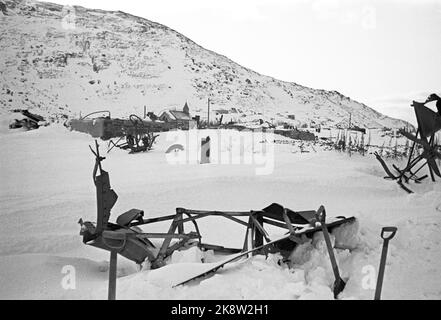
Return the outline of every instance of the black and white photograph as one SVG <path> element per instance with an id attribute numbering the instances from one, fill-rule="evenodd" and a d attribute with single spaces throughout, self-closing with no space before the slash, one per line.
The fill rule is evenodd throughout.
<path id="1" fill-rule="evenodd" d="M 308 300 L 441 300 L 441 0 L 83 0 L 0 0 L 0 300 L 114 300 L 173 301 L 165 312 L 173 319 L 236 315 L 272 315 L 271 301 Z M 212 306 L 198 306 L 198 301 L 212 301 Z"/>

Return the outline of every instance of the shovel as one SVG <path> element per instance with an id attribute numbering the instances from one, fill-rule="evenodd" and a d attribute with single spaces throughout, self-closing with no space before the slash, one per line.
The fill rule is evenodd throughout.
<path id="1" fill-rule="evenodd" d="M 346 284 L 340 276 L 338 267 L 336 259 L 334 253 L 330 238 L 326 224 L 326 214 L 324 206 L 320 206 L 316 213 L 316 219 L 320 222 L 324 236 L 333 271 L 334 273 L 335 281 L 333 287 L 334 298 L 337 299 L 339 293 L 344 290 Z"/>
<path id="2" fill-rule="evenodd" d="M 389 240 L 390 240 L 394 237 L 397 230 L 397 228 L 395 227 L 383 227 L 381 234 L 381 238 L 384 240 L 383 245 L 378 276 L 377 278 L 377 282 L 374 300 L 380 300 L 383 280 L 386 262 L 388 247 Z M 390 233 L 387 236 L 386 233 Z"/>

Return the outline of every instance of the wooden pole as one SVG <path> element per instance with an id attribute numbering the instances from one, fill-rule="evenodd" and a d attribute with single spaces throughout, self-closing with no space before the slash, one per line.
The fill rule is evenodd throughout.
<path id="1" fill-rule="evenodd" d="M 378 274 L 377 279 L 377 283 L 375 293 L 374 300 L 380 300 L 381 298 L 381 294 L 384 275 L 385 268 L 386 266 L 386 262 L 388 247 L 389 240 L 390 240 L 394 237 L 397 230 L 397 228 L 395 227 L 383 227 L 382 231 L 381 232 L 381 237 L 383 240 L 383 245 Z"/>
<path id="2" fill-rule="evenodd" d="M 255 248 L 259 247 L 263 245 L 263 241 L 264 235 L 260 228 L 258 227 L 256 223 L 253 223 L 254 236 L 253 240 L 254 244 L 253 243 L 253 248 Z M 256 214 L 256 216 L 255 218 L 260 225 L 262 228 L 263 226 L 263 218 L 262 214 Z M 255 252 L 254 252 L 253 255 L 257 253 Z"/>
<path id="3" fill-rule="evenodd" d="M 207 128 L 209 128 L 210 124 L 210 100 L 208 97 L 208 117 Z"/>
<path id="4" fill-rule="evenodd" d="M 181 213 L 177 213 L 177 215 L 179 218 L 179 220 L 181 220 L 178 224 L 178 233 L 180 234 L 184 234 L 184 223 L 182 222 L 183 218 L 183 214 Z"/>
<path id="5" fill-rule="evenodd" d="M 108 299 L 109 300 L 115 300 L 116 298 L 116 289 L 117 259 L 117 251 L 115 250 L 111 250 L 110 257 L 109 278 Z"/>

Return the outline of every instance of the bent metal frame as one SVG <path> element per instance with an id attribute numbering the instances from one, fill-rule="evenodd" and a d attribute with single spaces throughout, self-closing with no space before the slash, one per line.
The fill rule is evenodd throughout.
<path id="1" fill-rule="evenodd" d="M 146 259 L 151 263 L 151 269 L 159 268 L 165 265 L 165 260 L 176 250 L 183 249 L 196 245 L 203 250 L 211 250 L 221 253 L 235 253 L 252 251 L 252 254 L 266 254 L 270 252 L 280 252 L 285 259 L 295 247 L 313 237 L 314 233 L 322 230 L 321 223 L 316 220 L 317 211 L 313 210 L 305 211 L 293 211 L 275 203 L 261 210 L 239 212 L 223 211 L 194 210 L 182 208 L 176 208 L 176 214 L 144 219 L 144 211 L 139 209 L 132 209 L 118 216 L 115 223 L 109 222 L 110 212 L 119 197 L 111 187 L 108 172 L 104 171 L 101 164 L 105 157 L 100 156 L 98 142 L 95 140 L 96 150 L 90 148 L 95 156 L 95 165 L 93 171 L 93 180 L 96 187 L 97 209 L 97 222 L 79 220 L 84 243 L 110 252 L 109 287 L 109 299 L 115 299 L 117 253 L 141 265 Z M 227 248 L 223 246 L 203 243 L 197 220 L 206 217 L 223 217 L 246 227 L 244 243 L 242 248 Z M 170 220 L 171 224 L 166 233 L 145 233 L 138 227 Z M 279 241 L 272 241 L 264 225 L 275 226 L 286 230 L 287 236 Z M 355 221 L 354 217 L 346 218 L 341 216 L 331 223 L 324 223 L 329 231 L 345 223 Z M 188 223 L 192 223 L 194 231 L 186 232 L 184 227 Z M 153 239 L 163 240 L 158 246 L 153 243 Z"/>

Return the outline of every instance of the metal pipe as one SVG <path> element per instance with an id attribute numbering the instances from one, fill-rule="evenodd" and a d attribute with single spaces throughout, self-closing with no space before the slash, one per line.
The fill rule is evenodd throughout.
<path id="1" fill-rule="evenodd" d="M 115 300 L 116 298 L 116 285 L 117 265 L 117 251 L 115 250 L 111 250 L 110 252 L 110 256 L 109 277 L 108 298 L 108 300 Z"/>

